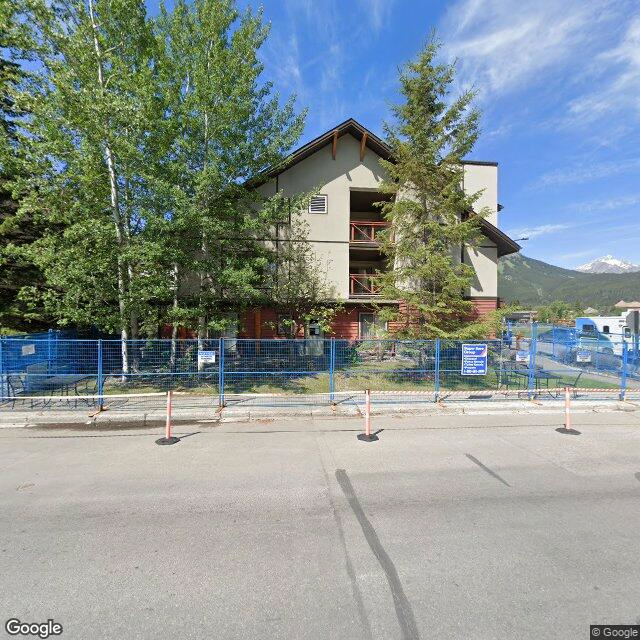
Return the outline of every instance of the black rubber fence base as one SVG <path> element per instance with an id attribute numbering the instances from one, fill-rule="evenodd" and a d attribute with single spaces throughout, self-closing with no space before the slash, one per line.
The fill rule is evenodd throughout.
<path id="1" fill-rule="evenodd" d="M 556 429 L 555 428 L 556 432 L 566 435 L 579 435 L 582 433 L 581 432 L 572 428 L 568 429 L 565 427 L 561 427 Z"/>
<path id="2" fill-rule="evenodd" d="M 373 434 L 369 436 L 365 434 L 358 434 L 357 437 L 358 440 L 366 442 L 371 442 L 378 441 L 379 439 L 377 435 Z"/>
<path id="3" fill-rule="evenodd" d="M 172 445 L 178 443 L 181 439 L 173 436 L 169 438 L 163 437 L 155 441 L 157 445 Z"/>

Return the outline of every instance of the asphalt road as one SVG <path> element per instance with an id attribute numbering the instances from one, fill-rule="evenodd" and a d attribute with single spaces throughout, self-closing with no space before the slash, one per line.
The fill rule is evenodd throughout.
<path id="1" fill-rule="evenodd" d="M 63 625 L 62 638 L 95 639 L 175 638 L 488 639 L 588 639 L 590 623 L 640 624 L 640 412 L 576 415 L 577 436 L 555 432 L 561 421 L 558 415 L 378 418 L 374 427 L 383 429 L 376 444 L 357 441 L 358 420 L 228 425 L 200 430 L 171 448 L 154 445 L 158 431 L 105 431 L 9 429 L 0 430 L 0 549 L 2 622 L 13 617 L 29 623 L 53 619 Z"/>

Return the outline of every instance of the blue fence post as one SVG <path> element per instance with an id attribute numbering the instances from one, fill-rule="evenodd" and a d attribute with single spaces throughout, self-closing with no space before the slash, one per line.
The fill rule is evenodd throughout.
<path id="1" fill-rule="evenodd" d="M 620 392 L 619 399 L 624 402 L 626 394 L 627 378 L 628 356 L 628 343 L 623 340 L 622 362 L 620 382 Z"/>
<path id="2" fill-rule="evenodd" d="M 531 333 L 529 351 L 529 360 L 528 383 L 529 397 L 531 398 L 535 394 L 536 378 L 535 374 L 536 370 L 537 339 L 538 330 L 538 326 L 535 322 L 531 324 Z"/>
<path id="3" fill-rule="evenodd" d="M 439 400 L 440 386 L 440 371 L 441 349 L 441 342 L 439 338 L 436 338 L 434 347 L 435 351 L 435 360 L 434 383 L 435 401 L 437 402 Z"/>
<path id="4" fill-rule="evenodd" d="M 103 386 L 104 382 L 103 375 L 103 348 L 102 339 L 99 338 L 97 348 L 98 348 L 97 357 L 97 386 L 99 409 L 101 412 L 103 409 L 104 402 L 103 395 L 104 390 Z"/>
<path id="5" fill-rule="evenodd" d="M 49 329 L 47 333 L 47 373 L 52 373 L 51 359 L 52 361 L 52 334 L 53 330 Z"/>
<path id="6" fill-rule="evenodd" d="M 330 338 L 329 353 L 329 386 L 330 402 L 334 402 L 335 384 L 334 378 L 335 368 L 335 338 Z"/>
<path id="7" fill-rule="evenodd" d="M 225 340 L 222 336 L 219 340 L 219 407 L 223 407 L 225 398 L 224 397 L 224 350 L 225 346 L 224 341 Z"/>
<path id="8" fill-rule="evenodd" d="M 4 359 L 3 352 L 4 342 L 4 338 L 0 335 L 0 400 L 4 400 L 5 396 L 5 385 L 7 388 L 7 397 L 9 391 L 7 382 L 6 377 L 4 373 Z"/>

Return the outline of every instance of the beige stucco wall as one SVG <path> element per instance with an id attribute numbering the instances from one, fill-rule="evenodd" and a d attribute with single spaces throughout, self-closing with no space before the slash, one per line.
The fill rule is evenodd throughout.
<path id="1" fill-rule="evenodd" d="M 354 188 L 361 189 L 377 189 L 383 176 L 377 155 L 367 148 L 364 160 L 360 163 L 360 142 L 348 134 L 338 138 L 336 160 L 332 159 L 332 145 L 328 144 L 317 152 L 279 175 L 278 188 L 287 196 L 312 191 L 328 195 L 328 214 L 310 214 L 305 212 L 303 216 L 309 227 L 309 236 L 319 262 L 329 265 L 329 280 L 339 298 L 349 298 L 349 228 L 350 190 Z M 276 183 L 275 179 L 260 188 L 264 194 L 274 194 Z"/>
<path id="2" fill-rule="evenodd" d="M 470 264 L 475 268 L 476 275 L 472 282 L 470 293 L 471 296 L 492 297 L 497 297 L 497 249 L 493 243 L 484 238 L 482 244 L 477 247 L 465 248 L 465 263 Z"/>
<path id="3" fill-rule="evenodd" d="M 493 226 L 498 226 L 498 214 L 497 210 L 498 200 L 498 167 L 493 165 L 484 165 L 464 164 L 464 189 L 467 194 L 476 193 L 482 191 L 482 193 L 474 205 L 474 210 L 479 211 L 485 207 L 489 209 L 491 213 L 486 218 Z"/>
<path id="4" fill-rule="evenodd" d="M 367 147 L 364 161 L 360 161 L 360 142 L 348 134 L 338 139 L 336 159 L 332 159 L 332 145 L 328 144 L 316 153 L 278 175 L 277 187 L 286 196 L 312 191 L 328 195 L 328 214 L 310 214 L 305 212 L 303 216 L 309 227 L 309 237 L 317 258 L 327 269 L 328 279 L 338 298 L 349 298 L 349 247 L 350 191 L 356 189 L 377 189 L 384 175 L 377 155 Z M 497 297 L 497 251 L 490 241 L 484 239 L 481 247 L 465 251 L 465 260 L 474 266 L 477 276 L 470 293 L 473 296 Z M 497 226 L 497 166 L 465 165 L 464 185 L 468 193 L 484 190 L 475 208 L 489 207 L 491 214 L 487 219 Z M 275 194 L 277 181 L 274 179 L 259 188 L 264 195 Z"/>

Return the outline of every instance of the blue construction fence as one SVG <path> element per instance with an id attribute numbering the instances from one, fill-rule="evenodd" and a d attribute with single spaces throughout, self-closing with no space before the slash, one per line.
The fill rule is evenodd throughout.
<path id="1" fill-rule="evenodd" d="M 471 341 L 452 340 L 342 339 L 259 339 L 221 338 L 202 340 L 103 340 L 70 338 L 56 332 L 0 338 L 0 402 L 19 397 L 55 395 L 106 395 L 176 390 L 213 395 L 221 406 L 232 394 L 329 394 L 367 389 L 392 392 L 419 391 L 431 394 L 434 400 L 456 392 L 469 392 L 469 397 L 482 397 L 482 392 L 506 390 L 521 391 L 529 396 L 556 395 L 553 390 L 564 387 L 602 389 L 624 398 L 627 388 L 640 388 L 638 336 L 583 336 L 569 328 L 535 324 L 506 324 L 502 335 L 494 339 Z"/>

